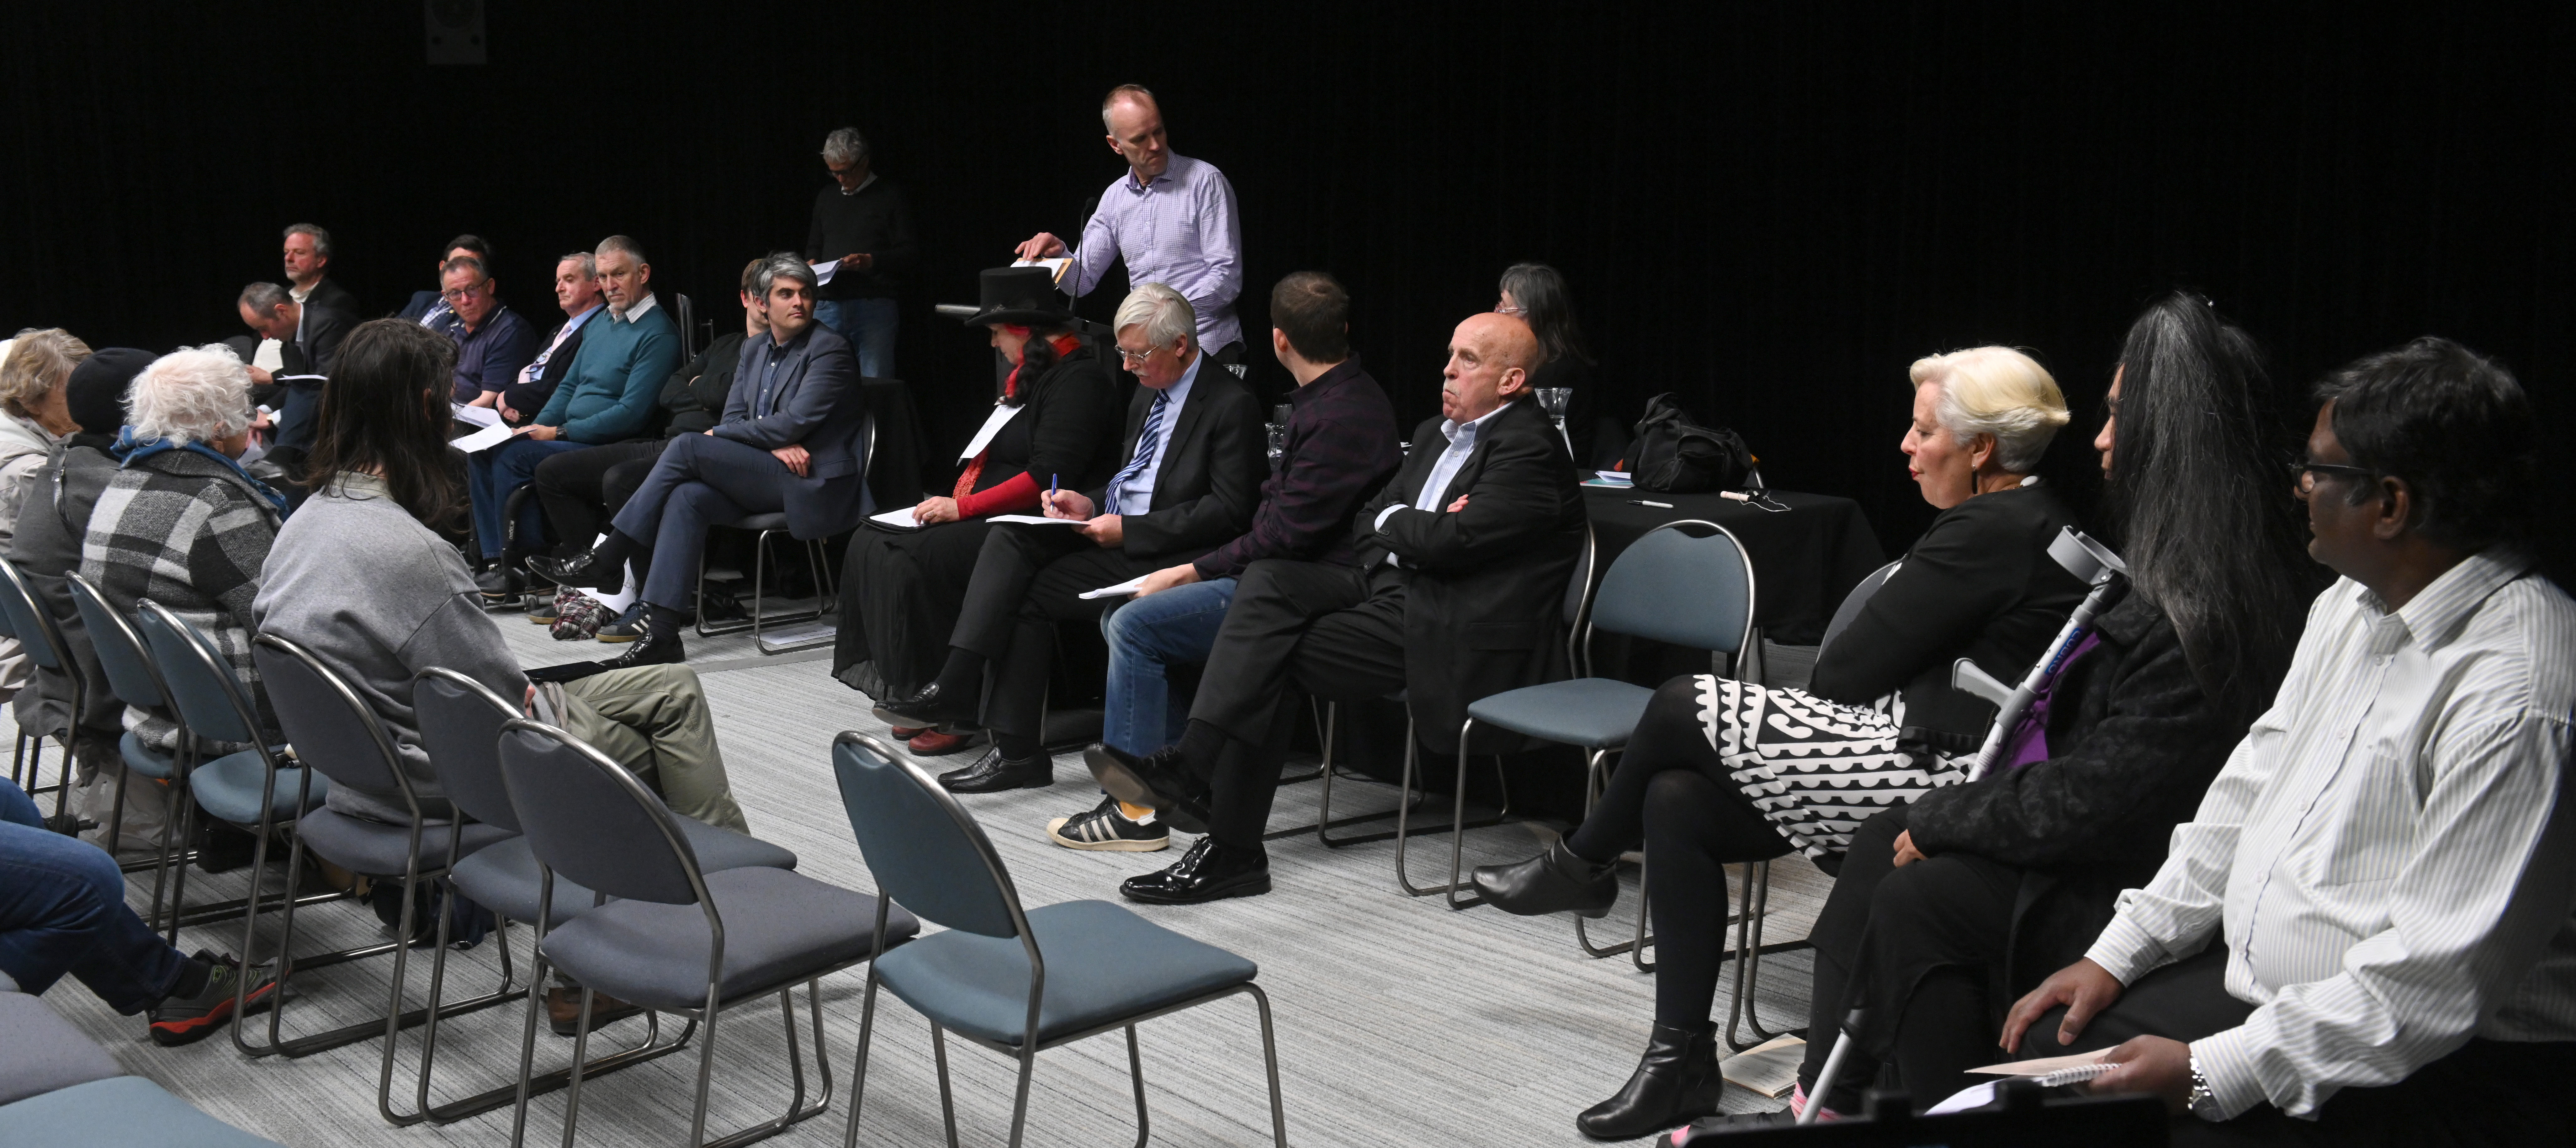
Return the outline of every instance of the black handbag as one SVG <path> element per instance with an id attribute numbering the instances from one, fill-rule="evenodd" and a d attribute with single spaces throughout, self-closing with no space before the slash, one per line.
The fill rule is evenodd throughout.
<path id="1" fill-rule="evenodd" d="M 1684 493 L 1741 488 L 1759 462 L 1741 436 L 1730 429 L 1704 427 L 1692 421 L 1669 392 L 1652 397 L 1641 420 L 1635 425 L 1636 437 L 1619 468 L 1630 473 L 1635 489 Z"/>

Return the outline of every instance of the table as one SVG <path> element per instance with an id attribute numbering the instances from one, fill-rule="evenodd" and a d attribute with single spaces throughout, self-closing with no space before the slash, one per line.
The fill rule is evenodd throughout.
<path id="1" fill-rule="evenodd" d="M 1695 519 L 1713 522 L 1731 531 L 1751 557 L 1756 579 L 1755 622 L 1774 643 L 1812 645 L 1820 642 L 1824 626 L 1845 595 L 1886 559 L 1858 503 L 1842 497 L 1775 491 L 1772 497 L 1789 510 L 1769 511 L 1727 499 L 1714 492 L 1685 494 L 1585 486 L 1583 490 L 1599 553 L 1599 570 L 1606 571 L 1617 555 L 1652 528 L 1670 522 Z M 1671 503 L 1672 509 L 1635 505 L 1635 499 Z"/>

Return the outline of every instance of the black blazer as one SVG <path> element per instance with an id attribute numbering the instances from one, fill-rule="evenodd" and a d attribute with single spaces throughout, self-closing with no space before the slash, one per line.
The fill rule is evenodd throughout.
<path id="1" fill-rule="evenodd" d="M 1405 578 L 1404 637 L 1408 702 L 1423 744 L 1437 752 L 1455 752 L 1467 705 L 1491 694 L 1563 678 L 1568 674 L 1562 600 L 1579 558 L 1587 516 L 1570 455 L 1553 425 L 1530 398 L 1509 403 L 1480 428 L 1477 442 L 1439 498 L 1440 513 L 1410 509 L 1448 443 L 1436 415 L 1412 432 L 1412 448 L 1396 476 L 1360 509 L 1354 525 L 1354 545 L 1363 568 L 1373 569 L 1392 552 Z M 1523 739 L 1488 727 L 1475 740 L 1479 753 L 1517 749 Z M 1394 504 L 1408 507 L 1389 516 L 1382 530 L 1375 524 L 1380 513 Z M 1464 494 L 1470 504 L 1454 514 L 1444 509 Z"/>
<path id="2" fill-rule="evenodd" d="M 987 442 L 974 492 L 987 491 L 1027 472 L 1042 488 L 1051 482 L 1066 490 L 1085 490 L 1103 483 L 1124 460 L 1117 435 L 1120 413 L 1117 388 L 1101 359 L 1088 346 L 1080 346 L 1048 367 L 1032 385 L 1024 381 L 1018 391 L 1021 410 Z"/>
<path id="3" fill-rule="evenodd" d="M 1833 644 L 1821 652 L 1807 692 L 1829 700 L 1864 705 L 1900 689 L 1905 706 L 1903 725 L 1937 749 L 1954 753 L 1976 749 L 1996 707 L 1950 686 L 1954 661 L 1964 655 L 2004 683 L 2019 682 L 2085 595 L 2086 587 L 2046 554 L 2047 546 L 2076 519 L 2045 486 L 2032 485 L 1976 496 L 1943 512 L 1904 557 L 1902 565 Z"/>
<path id="4" fill-rule="evenodd" d="M 1175 564 L 1194 560 L 1248 530 L 1268 471 L 1262 408 L 1250 392 L 1230 374 L 1203 360 L 1179 416 L 1156 478 L 1151 511 L 1122 517 L 1123 551 L 1131 557 Z M 1141 430 L 1157 392 L 1141 386 L 1129 402 L 1116 470 L 1132 459 Z M 1107 480 L 1087 493 L 1096 507 L 1104 504 Z"/>
<path id="5" fill-rule="evenodd" d="M 783 348 L 769 337 L 745 340 L 721 422 L 708 433 L 768 451 L 799 443 L 810 453 L 806 476 L 788 476 L 782 501 L 793 535 L 801 539 L 820 539 L 853 527 L 864 517 L 862 478 L 866 408 L 860 400 L 855 355 L 845 337 L 817 322 Z M 774 360 L 776 364 L 772 414 L 753 417 L 760 390 Z"/>
<path id="6" fill-rule="evenodd" d="M 306 298 L 304 303 L 337 311 L 352 318 L 353 323 L 364 313 L 353 294 L 330 278 L 326 272 Z"/>
<path id="7" fill-rule="evenodd" d="M 298 337 L 281 341 L 281 368 L 273 374 L 279 377 L 301 375 L 327 376 L 335 366 L 337 349 L 357 321 L 352 315 L 309 301 L 303 306 Z M 313 444 L 322 385 L 318 380 L 307 379 L 275 385 L 262 400 L 278 410 L 276 437 L 271 452 L 292 477 Z"/>
<path id="8" fill-rule="evenodd" d="M 592 328 L 592 324 L 607 319 L 606 314 L 593 314 L 591 318 L 564 340 L 548 359 L 539 374 L 527 383 L 513 383 L 502 390 L 501 403 L 520 415 L 518 426 L 533 420 L 546 406 L 560 380 L 568 374 L 584 338 Z M 546 339 L 550 343 L 554 332 L 548 332 Z"/>

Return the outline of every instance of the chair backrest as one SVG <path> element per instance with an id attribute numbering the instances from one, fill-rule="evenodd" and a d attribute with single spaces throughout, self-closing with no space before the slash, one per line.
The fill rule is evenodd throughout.
<path id="1" fill-rule="evenodd" d="M 146 599 L 137 603 L 137 622 L 159 670 L 167 699 L 190 734 L 202 740 L 238 743 L 262 742 L 255 710 L 240 679 L 206 636 L 192 624 L 156 602 Z"/>
<path id="2" fill-rule="evenodd" d="M 674 293 L 675 306 L 674 317 L 682 339 L 682 362 L 694 358 L 703 345 L 699 340 L 699 332 L 696 321 L 694 303 L 690 296 L 680 293 Z"/>
<path id="3" fill-rule="evenodd" d="M 1848 593 L 1829 620 L 1818 647 L 1818 655 L 1855 621 L 1871 597 L 1882 588 L 1903 562 L 1901 558 L 1884 565 L 1865 578 Z"/>
<path id="4" fill-rule="evenodd" d="M 610 897 L 674 904 L 702 904 L 706 896 L 700 867 L 672 812 L 624 768 L 563 730 L 523 718 L 506 721 L 497 740 L 501 772 L 524 836 L 537 860 L 564 877 Z"/>
<path id="5" fill-rule="evenodd" d="M 70 597 L 82 621 L 104 675 L 117 699 L 130 706 L 147 710 L 160 710 L 168 705 L 163 685 L 139 634 L 128 619 L 109 605 L 94 584 L 76 572 L 66 575 Z"/>
<path id="6" fill-rule="evenodd" d="M 1593 525 L 1587 520 L 1584 529 L 1583 543 L 1576 565 L 1569 578 L 1565 595 L 1563 619 L 1567 627 L 1570 671 L 1578 676 L 1589 676 L 1589 667 L 1582 655 L 1582 639 L 1597 585 L 1597 543 Z"/>
<path id="7" fill-rule="evenodd" d="M 1602 578 L 1591 608 L 1591 628 L 1730 655 L 1742 652 L 1749 638 L 1755 603 L 1754 574 L 1748 557 L 1734 536 L 1721 525 L 1703 520 L 1682 520 L 1654 527 L 1619 555 Z M 1686 528 L 1704 529 L 1706 533 L 1695 538 Z"/>
<path id="8" fill-rule="evenodd" d="M 0 561 L 0 607 L 0 612 L 7 616 L 12 636 L 17 638 L 33 663 L 45 669 L 61 671 L 65 665 L 65 642 L 51 613 L 38 602 L 15 563 Z"/>
<path id="9" fill-rule="evenodd" d="M 498 694 L 459 671 L 433 666 L 414 678 L 413 706 L 425 748 L 448 799 L 472 819 L 515 832 L 522 832 L 500 768 L 498 741 L 503 726 L 521 713 Z"/>
<path id="10" fill-rule="evenodd" d="M 1025 937 L 1025 918 L 1005 865 L 971 815 L 921 767 L 871 737 L 845 731 L 835 739 L 833 764 L 846 812 L 880 896 L 903 906 L 918 917 L 947 927 L 995 937 Z"/>
<path id="11" fill-rule="evenodd" d="M 275 634 L 262 633 L 253 641 L 253 658 L 282 732 L 303 765 L 316 769 L 333 782 L 368 791 L 401 793 L 415 820 L 421 815 L 410 779 L 401 767 L 397 749 L 369 704 L 339 675 L 302 647 Z"/>

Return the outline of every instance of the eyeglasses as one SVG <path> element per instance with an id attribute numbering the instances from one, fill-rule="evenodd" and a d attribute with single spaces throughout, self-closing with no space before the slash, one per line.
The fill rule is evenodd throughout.
<path id="1" fill-rule="evenodd" d="M 1158 345 L 1141 352 L 1128 351 L 1124 348 L 1119 348 L 1119 354 L 1123 363 L 1129 366 L 1139 365 L 1149 360 L 1164 348 Z"/>
<path id="2" fill-rule="evenodd" d="M 441 292 L 441 297 L 451 304 L 461 302 L 481 294 L 486 284 L 478 284 L 472 287 L 445 290 Z"/>
<path id="3" fill-rule="evenodd" d="M 2294 482 L 2301 491 L 2314 487 L 2316 474 L 2340 475 L 2361 479 L 2376 479 L 2381 473 L 2370 468 L 2341 464 L 2331 464 L 2302 459 L 2287 464 Z"/>

